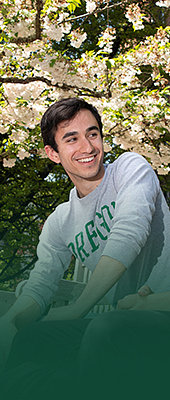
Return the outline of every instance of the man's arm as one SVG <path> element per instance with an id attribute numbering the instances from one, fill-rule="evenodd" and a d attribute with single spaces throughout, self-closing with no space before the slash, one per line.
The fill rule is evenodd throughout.
<path id="1" fill-rule="evenodd" d="M 14 304 L 10 309 L 4 316 L 0 318 L 0 370 L 3 370 L 5 363 L 7 360 L 11 345 L 15 335 L 19 329 L 31 322 L 35 321 L 40 318 L 41 313 L 40 308 L 38 304 L 35 300 L 30 297 L 22 295 L 18 298 Z"/>
<path id="2" fill-rule="evenodd" d="M 89 310 L 108 292 L 121 277 L 125 273 L 126 269 L 124 265 L 118 261 L 107 256 L 102 256 L 93 273 L 83 292 L 76 302 L 75 305 L 81 315 L 82 316 L 86 315 Z"/>
<path id="3" fill-rule="evenodd" d="M 83 292 L 73 305 L 72 303 L 71 306 L 61 307 L 57 309 L 51 309 L 48 314 L 43 320 L 71 319 L 83 318 L 102 297 L 106 294 L 121 277 L 126 270 L 124 265 L 118 261 L 107 256 L 102 256 L 94 271 Z"/>
<path id="4" fill-rule="evenodd" d="M 35 300 L 30 297 L 23 295 L 18 298 L 14 304 L 4 316 L 3 319 L 13 324 L 16 328 L 17 329 L 19 329 L 31 322 L 33 322 L 40 318 L 41 312 L 40 308 L 38 304 Z"/>

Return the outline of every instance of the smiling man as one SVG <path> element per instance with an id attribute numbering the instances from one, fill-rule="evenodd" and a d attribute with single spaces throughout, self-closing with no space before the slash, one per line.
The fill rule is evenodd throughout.
<path id="1" fill-rule="evenodd" d="M 98 123 L 94 115 L 87 109 L 82 109 L 69 123 L 67 120 L 59 124 L 55 137 L 57 146 L 57 153 L 55 145 L 53 149 L 49 144 L 45 145 L 46 152 L 49 158 L 56 163 L 61 163 L 72 181 L 76 187 L 80 198 L 89 194 L 102 180 L 104 175 L 103 154 L 102 132 L 101 131 Z M 42 131 L 43 129 L 43 120 L 42 122 Z"/>
<path id="2" fill-rule="evenodd" d="M 7 369 L 25 364 L 25 383 L 28 376 L 34 376 L 37 361 L 43 368 L 36 367 L 39 374 L 38 395 L 46 397 L 56 381 L 63 387 L 65 379 L 65 374 L 76 369 L 77 356 L 79 352 L 80 372 L 83 364 L 95 381 L 99 374 L 103 358 L 104 371 L 111 371 L 112 377 L 123 364 L 121 356 L 119 361 L 121 342 L 118 348 L 114 347 L 120 336 L 114 334 L 115 320 L 118 327 L 119 313 L 122 311 L 111 312 L 92 321 L 84 318 L 96 303 L 105 295 L 111 304 L 120 310 L 133 309 L 164 310 L 169 312 L 170 270 L 170 213 L 154 171 L 144 158 L 137 154 L 128 152 L 121 155 L 114 163 L 107 166 L 103 165 L 103 140 L 101 119 L 95 107 L 81 99 L 75 98 L 67 98 L 54 103 L 45 113 L 41 122 L 41 129 L 46 152 L 49 158 L 57 164 L 61 163 L 74 185 L 70 193 L 69 201 L 58 206 L 48 218 L 44 225 L 37 250 L 38 260 L 20 297 L 9 311 L 1 320 L 1 342 L 3 346 L 3 359 L 7 358 L 12 340 L 18 330 L 22 328 L 15 338 L 7 366 Z M 41 323 L 27 325 L 38 320 L 52 299 L 58 287 L 58 283 L 69 265 L 72 254 L 85 264 L 93 273 L 83 292 L 74 304 L 51 310 Z M 150 315 L 141 319 L 141 325 L 146 320 L 147 327 L 155 328 L 155 316 Z M 45 375 L 51 377 L 44 388 L 44 365 L 50 366 L 53 370 Z M 134 358 L 141 350 L 141 337 L 134 348 Z M 119 324 L 126 337 L 127 315 L 122 314 L 126 325 Z M 148 301 L 142 297 L 142 291 L 136 294 L 142 285 L 146 292 Z M 33 385 L 23 399 L 29 398 L 36 389 Z M 135 314 L 131 313 L 131 327 L 136 326 Z M 146 342 L 142 348 L 148 349 L 148 335 L 141 335 L 146 337 Z M 97 353 L 99 357 L 97 363 L 99 371 L 93 362 Z M 112 366 L 105 360 L 112 354 L 110 362 Z M 124 350 L 127 360 L 130 354 Z M 115 357 L 114 372 L 112 358 Z M 164 327 L 168 323 L 165 316 Z M 94 377 L 94 369 L 99 373 Z M 55 370 L 54 379 L 50 380 Z M 167 330 L 166 338 L 170 338 Z M 129 368 L 125 362 L 125 369 Z M 60 364 L 61 369 L 57 369 Z"/>

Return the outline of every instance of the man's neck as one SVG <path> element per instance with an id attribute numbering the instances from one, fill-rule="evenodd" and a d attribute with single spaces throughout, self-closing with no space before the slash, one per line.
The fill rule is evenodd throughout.
<path id="1" fill-rule="evenodd" d="M 80 182 L 76 182 L 75 187 L 76 185 L 77 193 L 79 198 L 82 198 L 88 195 L 97 188 L 103 179 L 105 171 L 104 166 L 103 167 L 102 175 L 97 179 L 91 180 L 84 180 L 84 179 Z"/>

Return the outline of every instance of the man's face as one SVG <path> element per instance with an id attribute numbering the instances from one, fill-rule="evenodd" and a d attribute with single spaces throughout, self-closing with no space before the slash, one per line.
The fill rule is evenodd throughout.
<path id="1" fill-rule="evenodd" d="M 80 111 L 71 121 L 66 121 L 59 124 L 58 127 L 55 138 L 58 148 L 58 153 L 54 152 L 55 157 L 54 161 L 57 163 L 61 163 L 70 178 L 77 187 L 83 180 L 92 181 L 101 180 L 104 174 L 103 157 L 103 144 L 98 123 L 96 119 L 90 111 L 85 109 Z M 47 153 L 49 157 L 48 151 Z"/>

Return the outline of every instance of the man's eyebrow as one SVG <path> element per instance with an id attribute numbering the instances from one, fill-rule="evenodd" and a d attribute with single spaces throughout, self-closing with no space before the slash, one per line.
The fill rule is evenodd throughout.
<path id="1" fill-rule="evenodd" d="M 98 130 L 99 132 L 99 127 L 95 125 L 92 126 L 89 127 L 89 129 L 88 127 L 86 131 L 87 133 L 91 131 L 92 130 Z"/>
<path id="2" fill-rule="evenodd" d="M 62 140 L 64 140 L 68 138 L 73 136 L 78 135 L 78 131 L 73 131 L 69 132 L 66 132 L 64 136 L 63 135 Z M 99 132 L 99 127 L 95 125 L 88 127 L 86 130 L 87 133 L 93 130 L 98 130 Z"/>
<path id="3" fill-rule="evenodd" d="M 78 135 L 78 132 L 76 131 L 71 131 L 73 132 L 69 132 L 65 133 L 65 134 L 62 138 L 62 140 L 66 139 L 73 136 Z"/>

